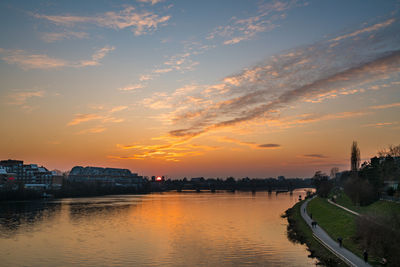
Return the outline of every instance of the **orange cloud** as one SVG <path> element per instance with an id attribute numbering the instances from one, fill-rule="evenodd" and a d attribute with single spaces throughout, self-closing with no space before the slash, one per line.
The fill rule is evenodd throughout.
<path id="1" fill-rule="evenodd" d="M 162 73 L 166 73 L 171 71 L 174 69 L 170 68 L 165 68 L 161 69 L 157 69 L 152 72 L 159 74 Z"/>
<path id="2" fill-rule="evenodd" d="M 328 158 L 328 157 L 322 154 L 304 154 L 306 155 L 302 155 L 301 157 L 308 158 L 317 159 L 321 159 Z"/>
<path id="3" fill-rule="evenodd" d="M 128 106 L 118 106 L 113 108 L 108 112 L 112 113 L 122 111 L 128 109 Z"/>
<path id="4" fill-rule="evenodd" d="M 314 123 L 322 121 L 339 119 L 343 119 L 361 116 L 367 115 L 369 113 L 365 111 L 354 111 L 352 112 L 344 112 L 328 114 L 317 114 L 309 113 L 286 117 L 267 119 L 265 122 L 269 127 L 290 128 L 310 123 Z"/>
<path id="5" fill-rule="evenodd" d="M 105 118 L 104 116 L 96 114 L 76 114 L 74 119 L 67 124 L 68 126 L 77 125 L 81 123 L 90 121 L 95 120 L 101 120 Z"/>
<path id="6" fill-rule="evenodd" d="M 91 60 L 86 60 L 80 61 L 80 63 L 75 66 L 79 67 L 92 66 L 96 66 L 100 64 L 99 61 L 105 57 L 109 52 L 115 50 L 115 47 L 113 46 L 107 46 L 100 49 L 93 54 Z"/>
<path id="7" fill-rule="evenodd" d="M 107 129 L 104 127 L 93 127 L 95 128 L 86 129 L 79 132 L 77 133 L 80 134 L 85 134 L 92 133 L 90 134 L 96 133 L 100 133 L 105 131 Z"/>
<path id="8" fill-rule="evenodd" d="M 22 50 L 12 50 L 0 49 L 0 54 L 2 54 L 2 60 L 6 61 L 9 64 L 14 64 L 20 67 L 25 70 L 32 69 L 52 69 L 64 67 L 74 67 L 76 68 L 90 66 L 95 66 L 100 65 L 100 60 L 109 52 L 115 49 L 114 47 L 107 46 L 100 49 L 93 54 L 91 60 L 83 60 L 76 62 L 72 62 L 62 59 L 54 58 L 44 54 L 31 54 L 26 51 Z"/>
<path id="9" fill-rule="evenodd" d="M 154 139 L 160 140 L 164 140 L 168 143 L 164 144 L 150 145 L 146 145 L 132 144 L 126 145 L 116 144 L 117 148 L 124 150 L 135 150 L 135 153 L 133 155 L 125 156 L 109 156 L 116 159 L 141 159 L 148 158 L 159 159 L 169 161 L 180 161 L 182 158 L 203 155 L 207 151 L 215 150 L 220 147 L 214 146 L 203 145 L 195 144 L 189 144 L 190 138 L 182 139 L 172 139 L 167 136 L 162 136 Z"/>
<path id="10" fill-rule="evenodd" d="M 44 92 L 43 90 L 39 90 L 37 91 L 26 91 L 13 93 L 9 95 L 9 98 L 12 100 L 8 103 L 10 104 L 17 105 L 22 105 L 26 104 L 27 100 L 34 97 L 42 97 L 44 96 Z"/>
<path id="11" fill-rule="evenodd" d="M 374 127 L 381 128 L 387 126 L 391 126 L 399 124 L 398 122 L 380 122 L 382 123 L 378 123 L 366 124 L 362 126 L 369 127 Z"/>
<path id="12" fill-rule="evenodd" d="M 85 122 L 94 121 L 100 121 L 103 123 L 117 123 L 122 122 L 125 120 L 122 118 L 117 118 L 110 115 L 114 114 L 114 113 L 128 109 L 128 107 L 126 106 L 117 106 L 105 111 L 103 106 L 102 105 L 100 110 L 102 114 L 98 113 L 77 114 L 76 113 L 74 118 L 67 124 L 67 126 L 71 126 L 80 124 Z M 90 132 L 90 129 L 86 131 Z M 100 128 L 102 127 L 98 127 L 96 128 Z"/>
<path id="13" fill-rule="evenodd" d="M 143 88 L 145 86 L 141 84 L 132 84 L 121 88 L 119 88 L 119 90 L 124 91 L 130 91 Z"/>
<path id="14" fill-rule="evenodd" d="M 371 106 L 372 109 L 385 109 L 394 107 L 398 107 L 400 106 L 400 102 L 396 102 L 396 103 L 387 104 L 383 105 Z"/>
<path id="15" fill-rule="evenodd" d="M 400 60 L 400 51 L 396 51 L 391 53 L 386 54 L 381 57 L 371 61 L 333 74 L 327 77 L 322 77 L 304 85 L 296 86 L 298 82 L 296 75 L 293 78 L 293 83 L 288 83 L 288 88 L 293 88 L 280 93 L 271 94 L 275 91 L 266 90 L 271 84 L 269 80 L 261 83 L 248 83 L 238 87 L 235 91 L 245 91 L 252 86 L 257 87 L 261 85 L 268 87 L 265 89 L 258 89 L 243 95 L 206 106 L 203 108 L 194 112 L 190 110 L 178 115 L 177 120 L 184 118 L 190 123 L 195 113 L 196 117 L 191 126 L 184 128 L 170 131 L 171 136 L 179 137 L 188 136 L 195 136 L 216 129 L 229 126 L 239 125 L 244 122 L 264 117 L 271 117 L 271 111 L 281 108 L 284 108 L 290 103 L 297 101 L 311 101 L 317 97 L 321 98 L 338 94 L 346 95 L 361 91 L 357 89 L 338 90 L 346 87 L 342 86 L 348 83 L 348 87 L 375 81 L 384 78 L 389 74 L 398 72 L 400 68 L 399 64 Z M 341 113 L 343 114 L 335 114 L 333 118 L 329 115 L 325 118 L 306 118 L 313 121 L 323 119 L 343 118 L 354 114 Z M 284 77 L 276 77 L 286 82 L 290 81 L 291 77 L 287 75 Z M 285 65 L 284 61 L 279 63 Z"/>
<path id="16" fill-rule="evenodd" d="M 25 70 L 30 69 L 49 69 L 63 67 L 68 65 L 68 62 L 64 60 L 50 57 L 46 55 L 40 54 L 29 54 L 23 50 L 3 50 L 5 55 L 1 58 L 9 64 L 14 64 L 20 67 Z"/>
<path id="17" fill-rule="evenodd" d="M 253 149 L 274 149 L 279 148 L 282 146 L 278 144 L 258 144 L 254 142 L 247 142 L 241 141 L 237 139 L 225 137 L 221 137 L 223 138 L 219 138 L 218 141 L 223 142 L 233 143 L 238 145 L 247 146 Z"/>

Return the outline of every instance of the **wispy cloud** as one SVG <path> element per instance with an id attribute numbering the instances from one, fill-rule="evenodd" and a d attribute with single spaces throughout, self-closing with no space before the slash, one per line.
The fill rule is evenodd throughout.
<path id="1" fill-rule="evenodd" d="M 395 102 L 397 103 L 394 103 L 382 105 L 371 106 L 372 109 L 384 109 L 396 107 L 400 107 L 400 102 Z"/>
<path id="2" fill-rule="evenodd" d="M 225 137 L 221 137 L 223 138 L 219 138 L 218 141 L 223 142 L 233 143 L 242 146 L 247 146 L 253 149 L 274 149 L 279 148 L 282 146 L 278 144 L 258 144 L 254 142 L 249 142 L 243 141 L 233 138 Z"/>
<path id="3" fill-rule="evenodd" d="M 242 41 L 252 39 L 259 33 L 273 30 L 280 25 L 276 22 L 283 19 L 287 16 L 284 12 L 292 8 L 305 5 L 306 3 L 302 1 L 294 0 L 280 1 L 276 0 L 271 2 L 259 5 L 258 11 L 257 15 L 245 18 L 232 18 L 232 19 L 230 24 L 216 27 L 206 38 L 209 40 L 219 37 L 223 39 L 223 44 L 228 45 L 236 44 Z"/>
<path id="4" fill-rule="evenodd" d="M 235 17 L 231 19 L 231 24 L 223 26 L 216 27 L 212 32 L 207 35 L 205 42 L 200 41 L 188 41 L 184 42 L 184 47 L 182 52 L 168 57 L 165 62 L 155 67 L 149 73 L 141 75 L 140 81 L 151 80 L 161 75 L 175 71 L 182 73 L 189 71 L 193 71 L 199 63 L 193 57 L 218 46 L 212 41 L 222 37 L 224 45 L 240 43 L 238 42 L 251 39 L 258 33 L 271 30 L 278 26 L 273 22 L 285 18 L 285 11 L 295 7 L 307 5 L 306 1 L 294 0 L 280 1 L 276 0 L 266 4 L 259 4 L 257 14 L 253 16 L 245 18 L 237 18 Z"/>
<path id="5" fill-rule="evenodd" d="M 283 117 L 272 118 L 264 121 L 269 127 L 288 128 L 299 126 L 311 123 L 314 123 L 322 121 L 351 118 L 362 116 L 369 114 L 365 111 L 354 111 L 350 112 L 348 111 L 346 112 L 333 113 L 329 114 L 313 113 L 301 114 L 293 116 Z"/>
<path id="6" fill-rule="evenodd" d="M 380 128 L 390 126 L 395 126 L 399 124 L 399 122 L 380 122 L 378 123 L 374 123 L 362 125 L 365 127 L 373 127 Z"/>
<path id="7" fill-rule="evenodd" d="M 302 157 L 306 158 L 321 159 L 328 158 L 328 157 L 322 154 L 304 154 L 306 155 L 302 155 Z"/>
<path id="8" fill-rule="evenodd" d="M 100 60 L 104 58 L 108 53 L 116 49 L 115 48 L 114 46 L 106 46 L 96 51 L 92 56 L 91 60 L 85 60 L 81 61 L 75 66 L 79 67 L 92 66 L 96 66 L 100 64 Z"/>
<path id="9" fill-rule="evenodd" d="M 175 71 L 183 74 L 184 73 L 195 70 L 195 67 L 200 63 L 194 60 L 193 57 L 201 54 L 215 47 L 214 45 L 205 45 L 201 43 L 192 41 L 190 42 L 185 42 L 183 49 L 183 52 L 179 53 L 166 57 L 166 59 L 163 63 L 156 66 L 149 72 L 145 74 L 140 75 L 140 82 L 151 80 L 162 75 Z"/>
<path id="10" fill-rule="evenodd" d="M 151 80 L 161 75 L 175 71 L 182 73 L 189 71 L 193 71 L 199 63 L 193 57 L 216 47 L 217 47 L 215 40 L 222 37 L 224 45 L 240 43 L 242 41 L 252 39 L 258 33 L 271 30 L 278 26 L 273 22 L 285 18 L 285 11 L 295 7 L 307 5 L 307 3 L 301 0 L 294 0 L 280 1 L 276 0 L 266 4 L 259 4 L 257 14 L 253 16 L 245 18 L 232 18 L 230 25 L 220 26 L 216 27 L 212 32 L 207 35 L 205 42 L 201 41 L 193 41 L 193 40 L 184 42 L 184 47 L 182 52 L 169 56 L 165 62 L 156 66 L 149 73 L 141 75 L 139 81 Z"/>
<path id="11" fill-rule="evenodd" d="M 44 41 L 50 43 L 63 40 L 70 39 L 85 39 L 89 37 L 89 34 L 85 32 L 63 31 L 65 32 L 57 32 L 47 33 L 43 33 L 41 37 Z"/>
<path id="12" fill-rule="evenodd" d="M 182 105 L 184 106 L 188 104 L 192 105 L 195 104 L 202 104 L 203 99 L 197 98 L 191 94 L 198 89 L 202 88 L 195 84 L 188 84 L 188 85 L 181 87 L 177 89 L 171 94 L 167 94 L 163 92 L 156 92 L 150 97 L 146 98 L 141 102 L 145 106 L 154 109 L 167 109 L 175 107 Z M 164 118 L 168 120 L 171 119 L 171 114 L 165 114 Z M 178 103 L 173 103 L 179 98 L 184 98 Z M 193 114 L 189 115 L 187 116 L 192 116 Z"/>
<path id="13" fill-rule="evenodd" d="M 346 38 L 353 37 L 357 36 L 364 33 L 373 32 L 385 27 L 387 27 L 389 26 L 396 21 L 394 18 L 392 18 L 383 22 L 377 23 L 371 26 L 368 26 L 363 28 L 344 35 L 338 36 L 330 40 L 333 41 L 339 41 Z"/>
<path id="14" fill-rule="evenodd" d="M 44 54 L 31 54 L 26 51 L 22 50 L 6 50 L 4 49 L 0 51 L 2 56 L 2 60 L 3 60 L 9 64 L 14 64 L 25 70 L 30 69 L 51 69 L 63 67 L 67 66 L 68 62 L 62 59 L 54 58 Z"/>
<path id="15" fill-rule="evenodd" d="M 134 90 L 143 88 L 145 86 L 142 84 L 132 84 L 125 86 L 118 89 L 118 90 L 123 91 L 132 91 Z"/>
<path id="16" fill-rule="evenodd" d="M 108 115 L 102 115 L 90 113 L 86 114 L 76 114 L 73 120 L 72 120 L 67 124 L 68 126 L 77 125 L 85 122 L 94 121 L 100 121 L 104 123 L 110 122 L 115 123 L 123 122 L 124 120 L 125 119 L 112 117 Z"/>
<path id="17" fill-rule="evenodd" d="M 265 61 L 251 68 L 246 69 L 240 73 L 226 77 L 219 84 L 204 86 L 198 86 L 199 90 L 189 94 L 200 99 L 199 104 L 194 106 L 185 101 L 189 96 L 181 95 L 167 99 L 164 104 L 176 109 L 170 112 L 171 120 L 183 127 L 169 132 L 171 136 L 180 137 L 196 136 L 206 132 L 221 128 L 235 126 L 248 122 L 261 119 L 266 120 L 274 118 L 276 114 L 290 106 L 306 102 L 319 102 L 330 97 L 337 97 L 362 92 L 361 85 L 368 89 L 368 85 L 389 79 L 397 79 L 400 71 L 400 37 L 392 33 L 400 29 L 399 23 L 395 21 L 388 26 L 378 28 L 375 32 L 376 38 L 371 38 L 368 32 L 359 33 L 356 38 L 342 38 L 337 46 L 330 47 L 331 41 L 324 41 L 295 49 L 276 55 Z M 303 118 L 303 121 L 315 121 L 323 119 L 336 119 L 365 114 L 365 111 L 331 114 Z"/>
<path id="18" fill-rule="evenodd" d="M 179 54 L 172 56 L 163 64 L 170 67 L 170 69 L 177 70 L 182 72 L 194 69 L 192 68 L 198 64 L 198 62 L 194 62 L 190 57 L 192 54 L 188 52 L 187 53 Z"/>
<path id="19" fill-rule="evenodd" d="M 159 74 L 171 72 L 173 69 L 171 68 L 160 68 L 162 69 L 157 69 L 153 70 L 153 73 Z"/>
<path id="20" fill-rule="evenodd" d="M 150 3 L 148 4 L 154 5 L 158 3 L 165 1 L 163 0 L 136 0 L 139 2 L 146 3 Z"/>
<path id="21" fill-rule="evenodd" d="M 83 130 L 78 132 L 77 134 L 94 134 L 103 132 L 107 129 L 104 127 L 100 127 L 102 126 L 98 127 L 97 127 L 86 129 Z"/>
<path id="22" fill-rule="evenodd" d="M 268 148 L 270 149 L 275 148 L 279 148 L 282 146 L 278 144 L 261 144 L 259 145 L 258 146 L 258 147 L 263 148 Z"/>
<path id="23" fill-rule="evenodd" d="M 153 77 L 149 74 L 143 74 L 145 75 L 141 75 L 139 79 L 141 82 L 151 80 L 152 78 Z"/>
<path id="24" fill-rule="evenodd" d="M 104 120 L 105 118 L 105 116 L 97 114 L 76 114 L 73 120 L 72 120 L 67 124 L 68 126 L 77 125 L 86 122 L 96 120 Z"/>
<path id="25" fill-rule="evenodd" d="M 202 145 L 194 144 L 190 144 L 186 142 L 189 140 L 169 140 L 166 144 L 158 145 L 141 145 L 137 144 L 125 145 L 117 144 L 116 147 L 123 151 L 135 151 L 125 156 L 109 156 L 109 158 L 120 159 L 134 160 L 151 159 L 159 159 L 167 161 L 172 161 L 176 162 L 180 161 L 184 158 L 198 156 L 203 155 L 207 151 L 219 149 L 221 147 L 215 146 Z"/>
<path id="26" fill-rule="evenodd" d="M 91 122 L 96 122 L 97 126 L 82 130 L 77 133 L 79 134 L 94 133 L 98 133 L 102 132 L 106 130 L 105 124 L 110 123 L 119 123 L 124 121 L 124 119 L 116 117 L 115 113 L 122 112 L 120 111 L 128 110 L 128 106 L 120 106 L 116 106 L 108 109 L 106 109 L 102 106 L 98 107 L 98 106 L 91 107 L 98 111 L 95 113 L 75 114 L 73 119 L 67 123 L 67 126 L 76 126 L 84 123 Z"/>
<path id="27" fill-rule="evenodd" d="M 34 14 L 35 18 L 44 19 L 56 24 L 66 26 L 72 26 L 76 24 L 94 24 L 102 27 L 114 29 L 122 29 L 129 28 L 137 36 L 149 33 L 156 30 L 160 26 L 165 25 L 170 18 L 170 15 L 163 16 L 147 11 L 137 11 L 134 7 L 130 6 L 118 12 L 110 11 L 105 13 L 92 16 L 54 15 Z M 154 1 L 155 3 L 159 1 Z"/>
<path id="28" fill-rule="evenodd" d="M 111 108 L 109 112 L 112 113 L 118 112 L 120 111 L 127 110 L 128 108 L 128 106 L 117 106 L 112 108 Z"/>
<path id="29" fill-rule="evenodd" d="M 38 97 L 40 98 L 44 96 L 45 92 L 42 90 L 37 90 L 33 91 L 27 91 L 17 92 L 9 94 L 9 99 L 11 100 L 7 103 L 14 105 L 25 105 L 29 99 L 33 98 Z"/>
<path id="30" fill-rule="evenodd" d="M 65 67 L 75 67 L 75 68 L 100 65 L 100 60 L 104 58 L 109 52 L 116 48 L 112 46 L 105 46 L 95 52 L 92 56 L 91 60 L 83 60 L 75 62 L 57 58 L 51 57 L 45 54 L 32 54 L 27 51 L 23 50 L 14 50 L 0 49 L 1 59 L 10 64 L 14 64 L 25 70 L 34 69 L 55 69 Z"/>
<path id="31" fill-rule="evenodd" d="M 154 93 L 152 97 L 143 99 L 142 104 L 143 105 L 146 107 L 153 109 L 157 109 L 155 110 L 162 109 L 170 108 L 172 107 L 171 104 L 164 100 L 165 98 L 169 98 L 166 93 Z"/>

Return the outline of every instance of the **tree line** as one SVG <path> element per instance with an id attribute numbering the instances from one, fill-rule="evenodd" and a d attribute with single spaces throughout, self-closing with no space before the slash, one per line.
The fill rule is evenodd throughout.
<path id="1" fill-rule="evenodd" d="M 329 176 L 317 170 L 313 178 L 313 183 L 316 187 L 316 193 L 321 197 L 329 197 L 332 193 L 334 188 L 338 190 L 342 189 L 355 206 L 366 206 L 377 201 L 384 195 L 400 196 L 400 188 L 386 185 L 384 183 L 389 181 L 393 184 L 399 183 L 400 175 L 400 145 L 395 146 L 391 145 L 386 149 L 378 151 L 377 155 L 360 165 L 360 150 L 356 141 L 352 143 L 350 155 L 350 162 L 351 170 L 339 173 L 336 169 L 331 171 L 331 176 L 333 175 L 335 179 L 329 179 Z M 355 238 L 359 244 L 371 251 L 374 255 L 378 255 L 387 261 L 388 266 L 400 266 L 400 231 L 400 214 L 394 208 L 384 211 L 364 214 L 356 218 L 356 234 Z"/>

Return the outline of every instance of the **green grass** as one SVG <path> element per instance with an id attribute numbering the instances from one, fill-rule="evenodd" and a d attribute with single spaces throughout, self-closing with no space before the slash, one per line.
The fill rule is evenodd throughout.
<path id="1" fill-rule="evenodd" d="M 357 243 L 355 238 L 356 234 L 356 216 L 327 202 L 328 200 L 317 197 L 309 202 L 307 209 L 307 212 L 312 214 L 313 218 L 328 234 L 333 240 L 337 240 L 338 236 L 343 238 L 343 246 L 351 251 L 355 254 L 362 258 L 364 248 Z M 372 265 L 378 265 L 378 260 L 372 255 L 370 255 Z"/>
<path id="2" fill-rule="evenodd" d="M 388 214 L 393 212 L 400 213 L 400 204 L 398 203 L 384 200 L 380 200 L 375 202 L 368 206 L 358 206 L 354 205 L 349 197 L 342 191 L 341 192 L 337 191 L 335 192 L 336 198 L 336 203 L 349 209 L 357 212 L 366 214 L 367 213 L 373 213 Z"/>
<path id="3" fill-rule="evenodd" d="M 311 230 L 309 226 L 302 218 L 300 209 L 303 202 L 299 202 L 285 213 L 288 218 L 289 224 L 291 228 L 292 237 L 288 237 L 291 239 L 296 241 L 294 242 L 306 243 L 310 252 L 313 257 L 317 257 L 321 263 L 325 266 L 348 266 L 339 259 L 328 250 L 324 247 L 314 238 Z"/>
<path id="4" fill-rule="evenodd" d="M 315 198 L 309 202 L 307 210 L 309 214 L 312 214 L 314 220 L 330 235 L 333 240 L 337 240 L 338 236 L 343 238 L 343 246 L 347 248 L 352 251 L 358 251 L 357 255 L 362 255 L 362 251 L 352 240 L 356 233 L 355 215 L 353 215 L 329 203 L 324 199 L 319 198 Z"/>
<path id="5" fill-rule="evenodd" d="M 357 212 L 361 212 L 360 206 L 358 206 L 354 205 L 350 198 L 342 191 L 335 191 L 337 192 L 333 195 L 336 195 L 336 203 L 349 209 Z"/>
<path id="6" fill-rule="evenodd" d="M 384 200 L 380 200 L 370 205 L 365 207 L 361 207 L 361 212 L 363 213 L 367 213 L 372 212 L 384 214 L 389 214 L 393 212 L 398 213 L 400 213 L 400 204 L 398 203 Z"/>

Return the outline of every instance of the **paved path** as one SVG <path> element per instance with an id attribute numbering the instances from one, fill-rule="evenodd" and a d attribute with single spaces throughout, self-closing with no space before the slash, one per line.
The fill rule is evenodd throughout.
<path id="1" fill-rule="evenodd" d="M 349 209 L 334 202 L 328 199 L 328 202 L 344 210 L 353 214 L 357 216 L 361 216 L 360 215 L 359 213 Z"/>
<path id="2" fill-rule="evenodd" d="M 360 258 L 345 248 L 344 247 L 340 247 L 338 243 L 333 240 L 321 227 L 317 226 L 313 228 L 311 226 L 312 219 L 308 215 L 306 211 L 307 205 L 310 200 L 306 200 L 301 206 L 301 214 L 303 218 L 306 222 L 311 228 L 313 232 L 315 238 L 323 245 L 334 254 L 341 259 L 350 266 L 365 267 L 371 267 L 370 264 L 364 262 L 364 260 Z"/>

